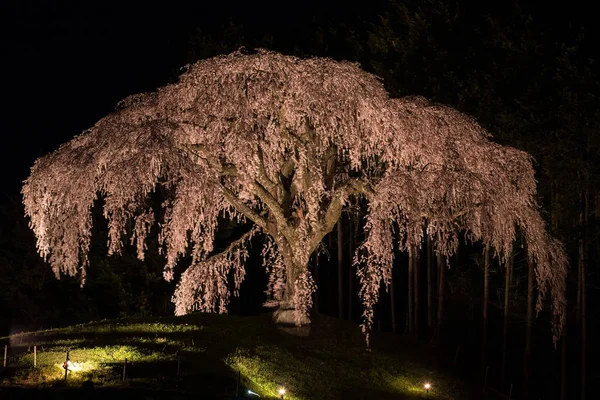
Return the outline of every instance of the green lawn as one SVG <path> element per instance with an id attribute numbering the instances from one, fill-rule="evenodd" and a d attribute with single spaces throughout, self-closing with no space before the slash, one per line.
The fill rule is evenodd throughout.
<path id="1" fill-rule="evenodd" d="M 270 322 L 269 316 L 245 317 L 196 314 L 183 317 L 103 321 L 63 328 L 15 335 L 0 339 L 2 345 L 9 344 L 8 366 L 0 374 L 0 388 L 19 387 L 51 388 L 56 391 L 89 385 L 90 379 L 97 390 L 109 389 L 170 391 L 174 393 L 199 395 L 203 398 L 231 398 L 236 394 L 238 373 L 241 378 L 240 392 L 252 391 L 264 398 L 277 398 L 280 386 L 286 389 L 285 399 L 463 399 L 468 398 L 466 390 L 459 382 L 436 370 L 435 354 L 426 345 L 410 338 L 389 334 L 374 334 L 372 350 L 368 351 L 359 328 L 354 324 L 323 316 L 315 317 L 309 336 L 296 336 L 281 331 Z M 65 382 L 63 364 L 68 350 L 73 367 Z M 37 345 L 37 368 L 33 368 L 33 345 Z M 124 359 L 128 360 L 126 382 L 122 381 Z M 432 390 L 427 394 L 423 388 L 424 382 L 431 382 Z"/>

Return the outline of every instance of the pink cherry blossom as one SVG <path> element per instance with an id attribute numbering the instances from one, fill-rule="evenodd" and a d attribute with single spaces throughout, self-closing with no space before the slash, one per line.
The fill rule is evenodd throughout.
<path id="1" fill-rule="evenodd" d="M 340 217 L 342 209 L 351 196 L 365 197 L 369 205 L 365 239 L 355 255 L 364 306 L 364 333 L 369 333 L 379 286 L 390 284 L 394 245 L 403 250 L 421 247 L 425 233 L 435 239 L 436 250 L 449 257 L 457 248 L 459 234 L 491 246 L 502 261 L 510 253 L 518 230 L 524 233 L 530 262 L 534 262 L 539 293 L 538 311 L 549 292 L 555 318 L 554 337 L 558 339 L 565 317 L 565 282 L 567 259 L 561 244 L 548 235 L 535 198 L 536 184 L 531 158 L 524 152 L 492 142 L 491 136 L 475 120 L 451 108 L 416 97 L 391 99 L 379 79 L 352 63 L 320 58 L 301 59 L 261 50 L 254 54 L 233 53 L 188 65 L 178 82 L 148 93 L 128 97 L 118 105 L 117 110 L 52 153 L 37 160 L 23 188 L 25 209 L 37 238 L 37 250 L 49 262 L 55 274 L 79 275 L 83 285 L 90 242 L 91 208 L 98 195 L 105 199 L 104 214 L 109 223 L 109 254 L 121 251 L 129 221 L 134 221 L 130 239 L 143 259 L 150 226 L 156 222 L 146 198 L 160 185 L 169 194 L 164 202 L 165 218 L 159 223 L 160 238 L 166 259 L 164 278 L 173 279 L 173 268 L 182 255 L 192 253 L 193 263 L 181 278 L 173 298 L 178 315 L 194 310 L 227 312 L 230 278 L 238 289 L 243 278 L 248 242 L 253 234 L 267 235 L 263 257 L 271 275 L 268 289 L 284 308 L 294 309 L 297 323 L 309 315 L 315 286 L 307 267 L 309 258 Z M 251 221 L 256 227 L 221 253 L 215 254 L 213 244 L 219 217 Z"/>

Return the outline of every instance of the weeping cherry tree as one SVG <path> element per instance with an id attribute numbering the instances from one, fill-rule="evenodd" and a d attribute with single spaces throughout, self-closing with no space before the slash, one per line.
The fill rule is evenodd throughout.
<path id="1" fill-rule="evenodd" d="M 160 244 L 166 258 L 164 278 L 173 279 L 173 270 L 182 255 L 191 254 L 192 264 L 182 275 L 172 299 L 178 316 L 195 310 L 226 313 L 232 286 L 236 295 L 244 276 L 248 243 L 254 235 L 264 235 L 263 264 L 270 274 L 269 289 L 280 304 L 274 319 L 283 323 L 308 324 L 315 285 L 308 269 L 309 259 L 325 235 L 332 231 L 350 197 L 365 197 L 369 205 L 365 241 L 357 248 L 353 262 L 357 267 L 364 318 L 363 330 L 368 337 L 380 285 L 390 285 L 395 245 L 402 251 L 418 251 L 426 236 L 433 238 L 435 252 L 449 257 L 457 250 L 459 234 L 490 247 L 501 261 L 510 254 L 518 230 L 524 234 L 530 262 L 534 263 L 539 292 L 538 311 L 549 292 L 555 320 L 554 337 L 559 337 L 565 314 L 564 290 L 567 261 L 562 245 L 548 235 L 535 198 L 536 184 L 530 157 L 524 152 L 492 142 L 488 133 L 471 118 L 451 108 L 416 97 L 391 99 L 379 79 L 352 63 L 320 58 L 300 59 L 262 50 L 252 54 L 238 52 L 190 64 L 177 82 L 148 93 L 131 96 L 119 103 L 115 111 L 52 153 L 37 160 L 22 190 L 26 212 L 37 239 L 37 251 L 48 261 L 57 277 L 64 273 L 85 280 L 94 200 L 99 196 L 104 199 L 103 213 L 109 224 L 109 254 L 119 253 L 127 239 L 137 248 L 139 258 L 143 260 L 150 226 L 158 224 Z M 216 252 L 213 245 L 219 217 L 252 222 L 253 228 L 223 251 Z M 170 193 L 163 203 L 165 218 L 156 222 L 147 197 L 160 186 Z"/>

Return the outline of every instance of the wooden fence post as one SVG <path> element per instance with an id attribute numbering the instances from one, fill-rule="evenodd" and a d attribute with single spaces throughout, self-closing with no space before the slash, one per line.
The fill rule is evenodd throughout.
<path id="1" fill-rule="evenodd" d="M 35 369 L 37 365 L 37 347 L 38 346 L 34 345 L 33 356 L 33 363 Z"/>
<path id="2" fill-rule="evenodd" d="M 65 378 L 64 376 L 65 381 L 67 380 L 68 372 L 69 353 L 69 352 L 70 351 L 67 351 L 66 356 L 65 362 L 63 366 L 63 367 L 65 370 Z"/>
<path id="3" fill-rule="evenodd" d="M 126 357 L 123 365 L 123 370 L 122 381 L 125 382 L 126 380 L 126 369 L 127 363 L 127 359 Z"/>
<path id="4" fill-rule="evenodd" d="M 5 345 L 4 348 L 4 356 L 3 367 L 6 367 L 7 361 L 7 349 L 8 345 Z"/>

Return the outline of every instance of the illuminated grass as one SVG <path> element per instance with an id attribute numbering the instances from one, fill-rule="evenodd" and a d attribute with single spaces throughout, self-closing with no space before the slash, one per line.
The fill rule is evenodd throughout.
<path id="1" fill-rule="evenodd" d="M 132 346 L 110 346 L 74 349 L 69 352 L 69 358 L 73 365 L 73 370 L 68 373 L 67 384 L 78 385 L 85 381 L 90 379 L 98 383 L 111 385 L 119 382 L 121 375 L 121 366 L 126 358 L 129 362 L 148 363 L 172 359 L 173 357 L 156 352 L 144 352 Z M 33 353 L 25 353 L 13 359 L 12 363 L 17 372 L 15 376 L 9 379 L 9 383 L 30 385 L 43 384 L 53 384 L 64 380 L 65 372 L 63 367 L 66 357 L 66 349 L 55 348 L 54 350 L 37 352 L 37 367 L 33 368 Z"/>
<path id="2" fill-rule="evenodd" d="M 239 370 L 247 381 L 247 385 L 251 390 L 264 396 L 277 397 L 277 392 L 280 387 L 286 388 L 288 394 L 285 398 L 292 399 L 298 399 L 299 385 L 298 379 L 288 374 L 288 371 L 278 368 L 278 364 L 273 358 L 267 359 L 262 358 L 256 355 L 251 355 L 247 350 L 238 350 L 227 358 L 226 362 L 235 370 Z M 290 358 L 290 362 L 293 362 L 293 358 Z M 304 388 L 304 390 L 310 390 L 310 388 Z"/>
<path id="3" fill-rule="evenodd" d="M 136 387 L 171 390 L 179 383 L 179 390 L 208 397 L 235 395 L 238 370 L 241 375 L 242 390 L 252 390 L 265 399 L 279 398 L 278 389 L 285 386 L 287 399 L 351 399 L 355 398 L 392 399 L 468 399 L 457 382 L 431 368 L 424 357 L 425 345 L 396 335 L 373 333 L 373 351 L 367 351 L 360 329 L 354 324 L 322 316 L 315 319 L 310 336 L 300 337 L 281 332 L 272 324 L 269 316 L 241 317 L 196 314 L 179 318 L 174 317 L 139 320 L 104 321 L 1 338 L 0 343 L 10 344 L 9 368 L 0 374 L 0 385 L 51 387 L 59 385 L 79 387 L 85 381 L 93 381 L 95 387 Z M 78 370 L 70 373 L 65 384 L 63 365 L 67 349 Z M 134 363 L 128 369 L 128 380 L 122 383 L 122 366 L 125 358 Z M 178 357 L 183 359 L 181 381 L 176 379 Z M 33 368 L 33 344 L 37 344 L 37 368 Z M 426 396 L 423 384 L 428 381 L 432 383 L 432 390 Z"/>
<path id="4" fill-rule="evenodd" d="M 293 354 L 276 347 L 258 346 L 253 349 L 238 349 L 227 358 L 226 362 L 234 369 L 239 370 L 246 379 L 248 387 L 253 391 L 265 396 L 277 397 L 278 387 L 285 387 L 288 392 L 287 399 L 320 398 L 351 398 L 354 388 L 367 388 L 379 398 L 393 398 L 401 395 L 403 399 L 419 399 L 426 395 L 430 399 L 453 399 L 457 390 L 445 383 L 445 379 L 432 371 L 416 366 L 398 369 L 402 361 L 374 352 L 367 352 L 361 349 L 349 354 L 338 353 L 339 348 L 331 347 L 317 351 L 309 349 Z M 424 383 L 429 381 L 436 382 L 436 386 L 427 394 L 424 388 Z M 335 360 L 333 364 L 323 361 L 329 358 Z"/>

